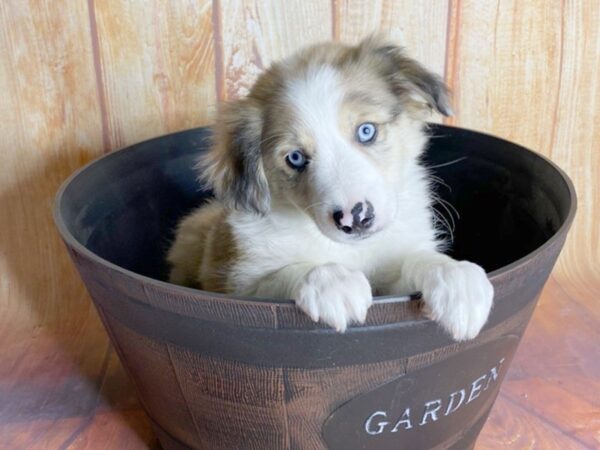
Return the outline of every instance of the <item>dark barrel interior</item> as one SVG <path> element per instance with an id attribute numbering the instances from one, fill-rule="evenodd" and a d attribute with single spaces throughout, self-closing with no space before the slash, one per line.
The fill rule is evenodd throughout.
<path id="1" fill-rule="evenodd" d="M 523 257 L 543 244 L 555 233 L 567 217 L 570 202 L 568 186 L 549 162 L 510 142 L 475 132 L 432 124 L 430 131 L 432 138 L 423 160 L 436 178 L 434 188 L 436 195 L 453 205 L 459 216 L 437 203 L 436 210 L 450 223 L 455 221 L 454 240 L 449 253 L 456 258 L 470 260 L 481 264 L 489 273 Z M 89 250 L 112 263 L 142 275 L 164 280 L 168 271 L 164 259 L 176 223 L 186 212 L 206 199 L 210 194 L 199 189 L 193 169 L 194 159 L 209 145 L 210 133 L 205 127 L 154 139 L 110 155 L 76 175 L 68 186 L 59 206 L 61 215 L 70 233 Z"/>

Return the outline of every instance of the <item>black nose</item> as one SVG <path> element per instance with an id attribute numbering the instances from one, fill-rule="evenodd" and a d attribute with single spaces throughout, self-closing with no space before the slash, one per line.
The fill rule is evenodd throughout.
<path id="1" fill-rule="evenodd" d="M 344 216 L 344 212 L 341 210 L 337 210 L 333 212 L 333 216 L 334 224 L 335 222 L 337 228 L 343 231 L 348 234 L 352 234 L 352 227 L 351 227 L 347 225 L 343 225 L 341 222 Z"/>
<path id="2" fill-rule="evenodd" d="M 335 210 L 333 213 L 333 219 L 336 227 L 347 234 L 360 233 L 369 228 L 373 225 L 375 219 L 374 208 L 372 204 L 367 200 L 364 202 L 359 202 L 354 205 L 350 211 L 346 213 L 352 217 L 352 225 L 344 224 L 341 222 L 345 215 L 344 211 L 340 209 Z"/>

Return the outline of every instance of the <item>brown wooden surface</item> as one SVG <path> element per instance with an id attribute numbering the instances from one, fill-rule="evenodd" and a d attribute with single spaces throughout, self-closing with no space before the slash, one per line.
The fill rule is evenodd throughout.
<path id="1" fill-rule="evenodd" d="M 52 198 L 61 181 L 75 169 L 99 154 L 152 136 L 210 122 L 217 102 L 243 93 L 263 66 L 305 44 L 333 37 L 353 41 L 378 28 L 409 47 L 410 53 L 443 74 L 454 92 L 457 115 L 449 122 L 486 131 L 520 142 L 552 158 L 571 175 L 579 193 L 579 213 L 562 257 L 543 295 L 477 448 L 600 448 L 600 228 L 596 219 L 600 214 L 600 2 L 580 0 L 491 1 L 435 0 L 425 2 L 322 0 L 280 1 L 187 0 L 103 1 L 2 0 L 0 10 L 0 448 L 145 448 L 155 440 L 97 315 L 58 238 L 50 217 Z"/>

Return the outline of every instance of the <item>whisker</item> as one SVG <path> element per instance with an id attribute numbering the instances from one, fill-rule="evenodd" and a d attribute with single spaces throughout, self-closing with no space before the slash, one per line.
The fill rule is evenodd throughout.
<path id="1" fill-rule="evenodd" d="M 300 211 L 303 211 L 303 209 L 294 201 L 290 198 L 288 198 L 288 201 L 295 207 Z"/>
<path id="2" fill-rule="evenodd" d="M 432 169 L 444 167 L 455 164 L 467 159 L 467 158 L 468 157 L 464 156 L 454 160 L 436 165 L 432 166 L 428 166 L 429 169 Z"/>
<path id="3" fill-rule="evenodd" d="M 302 212 L 307 213 L 309 209 L 314 208 L 314 207 L 327 204 L 327 202 L 316 202 L 307 206 L 303 208 L 290 198 L 288 198 L 288 199 L 292 205 Z"/>
<path id="4" fill-rule="evenodd" d="M 454 231 L 456 230 L 457 220 L 460 220 L 460 214 L 456 208 L 448 201 L 444 199 L 434 191 L 432 189 L 431 196 L 433 203 L 431 207 L 434 215 L 434 219 L 445 231 L 449 236 L 452 242 L 454 239 Z M 432 183 L 442 186 L 452 193 L 452 189 L 441 177 L 431 174 L 428 176 Z M 457 163 L 465 159 L 465 156 L 452 161 L 428 168 L 441 167 Z M 439 205 L 437 209 L 435 205 Z"/>
<path id="5" fill-rule="evenodd" d="M 430 179 L 434 182 L 445 187 L 446 188 L 451 192 L 452 190 L 452 188 L 440 177 L 433 175 L 429 175 Z"/>
<path id="6" fill-rule="evenodd" d="M 309 205 L 302 210 L 305 212 L 309 211 L 308 210 L 317 206 L 319 206 L 327 204 L 327 202 L 317 202 L 310 205 Z"/>
<path id="7" fill-rule="evenodd" d="M 448 206 L 447 207 L 448 202 L 447 202 L 435 195 L 433 195 L 433 199 L 439 204 L 441 208 L 443 208 L 448 215 L 448 219 L 450 222 L 452 231 L 454 231 L 456 226 L 456 224 L 452 212 Z"/>
<path id="8" fill-rule="evenodd" d="M 439 200 L 440 202 L 444 204 L 453 211 L 455 215 L 456 214 L 457 219 L 460 219 L 460 214 L 453 204 L 446 200 L 440 197 Z"/>
<path id="9" fill-rule="evenodd" d="M 444 228 L 445 226 L 445 230 L 450 237 L 450 241 L 453 242 L 454 240 L 454 235 L 449 223 L 439 211 L 434 208 L 432 208 L 433 215 L 435 220 Z"/>

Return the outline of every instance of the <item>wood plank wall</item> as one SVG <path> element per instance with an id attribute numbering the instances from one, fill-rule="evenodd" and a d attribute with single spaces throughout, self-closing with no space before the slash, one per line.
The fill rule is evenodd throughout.
<path id="1" fill-rule="evenodd" d="M 59 185 L 75 168 L 104 153 L 153 136 L 211 123 L 217 102 L 243 95 L 261 70 L 279 58 L 307 44 L 333 38 L 353 43 L 372 31 L 381 31 L 409 48 L 410 53 L 444 76 L 453 91 L 456 116 L 446 122 L 489 132 L 519 142 L 552 158 L 572 176 L 579 193 L 579 215 L 553 278 L 577 301 L 594 290 L 600 279 L 600 157 L 600 2 L 580 0 L 423 0 L 279 0 L 145 0 L 111 1 L 1 0 L 0 5 L 0 362 L 0 442 L 24 449 L 38 441 L 70 443 L 82 426 L 90 426 L 90 411 L 118 406 L 129 421 L 137 421 L 135 399 L 114 390 L 123 374 L 82 285 L 70 264 L 51 220 L 51 203 Z M 11 417 L 28 417 L 37 424 L 27 436 L 17 435 Z M 53 426 L 52 413 L 72 418 L 65 430 Z M 62 398 L 77 394 L 81 400 L 65 409 Z"/>

